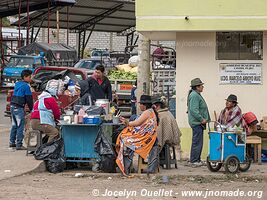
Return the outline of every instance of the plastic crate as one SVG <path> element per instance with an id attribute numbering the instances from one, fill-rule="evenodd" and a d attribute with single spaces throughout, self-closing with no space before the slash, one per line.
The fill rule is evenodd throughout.
<path id="1" fill-rule="evenodd" d="M 99 117 L 86 117 L 83 119 L 83 123 L 86 124 L 100 124 L 101 122 L 101 118 Z"/>

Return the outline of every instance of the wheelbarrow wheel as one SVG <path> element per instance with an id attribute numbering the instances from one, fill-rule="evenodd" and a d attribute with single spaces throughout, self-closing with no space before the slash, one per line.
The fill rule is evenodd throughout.
<path id="1" fill-rule="evenodd" d="M 245 163 L 240 163 L 239 171 L 244 172 L 246 172 L 250 167 L 251 163 L 251 159 L 248 158 L 250 157 L 246 156 L 246 158 L 244 162 Z"/>
<path id="2" fill-rule="evenodd" d="M 216 172 L 219 171 L 222 165 L 222 163 L 216 162 L 211 162 L 209 156 L 207 156 L 207 165 L 208 169 L 212 172 Z"/>
<path id="3" fill-rule="evenodd" d="M 231 173 L 235 173 L 239 170 L 240 166 L 240 163 L 237 157 L 235 156 L 229 156 L 225 161 L 224 167 L 226 171 L 226 172 Z"/>

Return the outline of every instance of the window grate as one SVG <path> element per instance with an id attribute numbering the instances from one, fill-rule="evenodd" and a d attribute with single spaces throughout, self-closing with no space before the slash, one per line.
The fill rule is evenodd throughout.
<path id="1" fill-rule="evenodd" d="M 261 32 L 217 32 L 216 35 L 216 59 L 219 60 L 262 60 L 263 58 L 263 33 Z"/>

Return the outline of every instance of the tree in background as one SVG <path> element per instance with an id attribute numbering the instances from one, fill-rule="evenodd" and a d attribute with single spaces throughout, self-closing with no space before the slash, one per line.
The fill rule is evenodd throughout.
<path id="1" fill-rule="evenodd" d="M 10 24 L 10 20 L 6 17 L 2 19 L 3 27 L 10 27 L 11 25 Z"/>

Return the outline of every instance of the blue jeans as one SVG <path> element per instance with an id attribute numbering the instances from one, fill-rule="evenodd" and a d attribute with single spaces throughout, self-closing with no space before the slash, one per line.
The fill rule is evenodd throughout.
<path id="1" fill-rule="evenodd" d="M 11 111 L 12 126 L 10 134 L 10 144 L 16 144 L 17 147 L 21 147 L 23 143 L 24 133 L 25 119 L 25 115 L 24 108 L 18 107 L 13 105 L 12 104 L 10 109 Z"/>
<path id="2" fill-rule="evenodd" d="M 196 162 L 200 162 L 201 160 L 201 156 L 203 144 L 203 135 L 204 129 L 202 125 L 197 125 L 193 127 L 192 128 L 193 135 L 192 138 L 192 143 L 191 148 L 190 161 L 191 163 Z"/>

